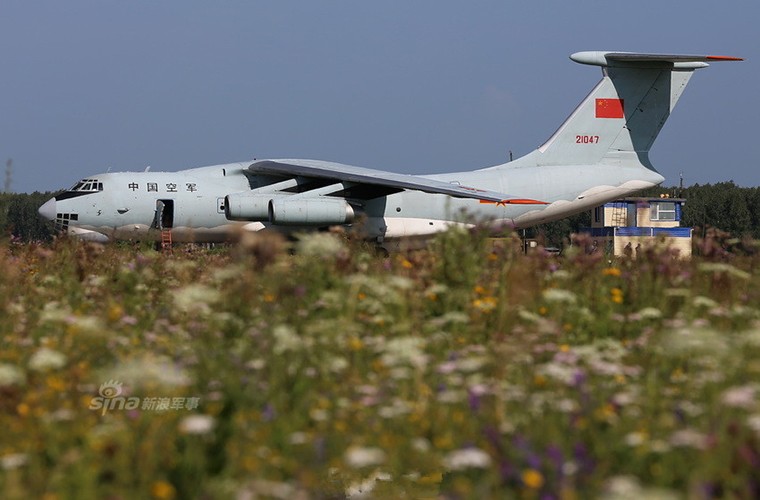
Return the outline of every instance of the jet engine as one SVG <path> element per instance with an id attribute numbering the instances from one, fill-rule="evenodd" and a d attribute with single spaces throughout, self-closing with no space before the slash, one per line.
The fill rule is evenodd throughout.
<path id="1" fill-rule="evenodd" d="M 251 221 L 265 221 L 269 220 L 269 203 L 273 198 L 272 194 L 236 193 L 225 196 L 224 203 L 225 217 L 230 220 Z"/>
<path id="2" fill-rule="evenodd" d="M 351 223 L 354 219 L 355 213 L 350 204 L 341 198 L 322 197 L 318 198 L 302 198 L 292 199 L 284 197 L 270 199 L 269 205 L 269 221 L 273 224 L 282 225 L 320 226 L 346 224 Z"/>

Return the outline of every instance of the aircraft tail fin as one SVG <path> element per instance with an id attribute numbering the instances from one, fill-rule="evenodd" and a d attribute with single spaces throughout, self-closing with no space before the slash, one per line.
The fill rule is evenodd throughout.
<path id="1" fill-rule="evenodd" d="M 642 165 L 653 170 L 648 158 L 648 152 L 696 69 L 705 68 L 710 62 L 743 60 L 735 57 L 650 54 L 611 52 L 579 52 L 570 56 L 574 62 L 602 67 L 603 78 L 548 141 L 524 159 L 535 165 L 592 165 L 600 163 L 627 165 Z"/>

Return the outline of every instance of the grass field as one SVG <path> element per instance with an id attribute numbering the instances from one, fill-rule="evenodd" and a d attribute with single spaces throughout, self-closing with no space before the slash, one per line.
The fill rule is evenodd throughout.
<path id="1" fill-rule="evenodd" d="M 143 247 L 97 246 L 62 240 L 50 246 L 7 244 L 0 247 L 0 427 L 0 498 L 159 498 L 589 498 L 753 498 L 760 494 L 760 255 L 726 253 L 716 239 L 700 242 L 702 257 L 681 261 L 666 250 L 644 252 L 634 262 L 585 253 L 582 241 L 559 257 L 520 254 L 509 241 L 495 244 L 480 234 L 449 232 L 436 239 L 429 250 L 380 256 L 363 245 L 329 233 L 304 237 L 292 253 L 276 238 L 252 238 L 227 251 L 176 248 L 169 257 Z"/>

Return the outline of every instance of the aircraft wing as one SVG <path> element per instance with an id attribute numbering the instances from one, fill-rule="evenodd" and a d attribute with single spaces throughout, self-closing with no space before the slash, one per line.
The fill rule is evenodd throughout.
<path id="1" fill-rule="evenodd" d="M 548 204 L 545 202 L 522 198 L 502 193 L 440 181 L 424 177 L 396 173 L 316 160 L 261 160 L 253 163 L 248 167 L 248 171 L 255 174 L 266 174 L 289 177 L 299 177 L 330 180 L 358 185 L 389 189 L 396 192 L 404 190 L 413 190 L 462 198 L 468 198 L 501 204 Z"/>

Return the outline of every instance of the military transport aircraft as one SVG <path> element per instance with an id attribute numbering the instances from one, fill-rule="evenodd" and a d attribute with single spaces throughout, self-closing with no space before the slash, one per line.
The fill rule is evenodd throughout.
<path id="1" fill-rule="evenodd" d="M 427 236 L 455 224 L 470 224 L 475 220 L 498 227 L 509 226 L 519 228 L 559 219 L 663 182 L 664 178 L 653 168 L 647 153 L 695 70 L 707 67 L 710 62 L 743 60 L 735 57 L 650 54 L 594 51 L 571 54 L 572 61 L 602 67 L 602 79 L 562 125 L 540 148 L 508 163 L 472 171 L 431 175 L 409 175 L 316 160 L 270 159 L 203 167 L 175 172 L 130 172 L 94 174 L 40 206 L 39 213 L 60 229 L 83 238 L 99 241 L 114 239 L 157 239 L 170 230 L 174 241 L 215 242 L 228 240 L 242 229 L 256 231 L 268 228 L 287 230 L 317 229 L 337 225 L 360 228 L 366 238 L 382 243 L 395 238 Z"/>

